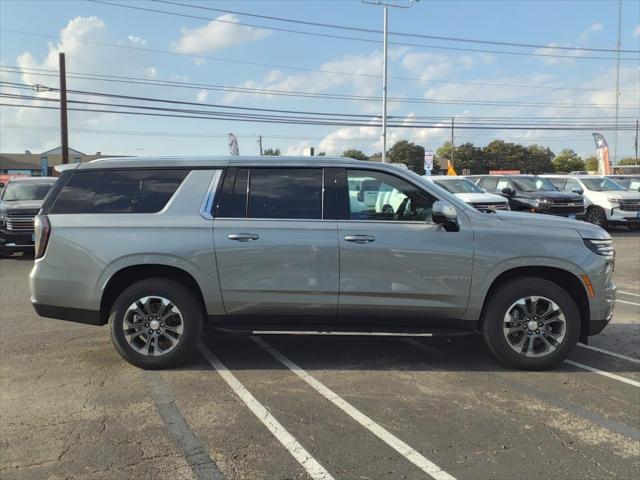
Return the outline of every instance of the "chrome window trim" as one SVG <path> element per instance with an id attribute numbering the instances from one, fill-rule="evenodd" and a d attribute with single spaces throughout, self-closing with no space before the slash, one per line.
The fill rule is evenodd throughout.
<path id="1" fill-rule="evenodd" d="M 213 220 L 212 209 L 218 184 L 220 180 L 222 172 L 222 169 L 216 169 L 214 173 L 208 188 L 203 200 L 200 210 L 200 215 L 204 218 L 208 220 Z"/>

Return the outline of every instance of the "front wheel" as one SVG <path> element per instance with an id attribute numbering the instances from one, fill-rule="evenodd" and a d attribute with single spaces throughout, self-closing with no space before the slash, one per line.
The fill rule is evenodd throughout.
<path id="1" fill-rule="evenodd" d="M 508 366 L 528 370 L 541 370 L 550 368 L 566 359 L 577 343 L 579 338 L 581 324 L 579 310 L 570 295 L 560 286 L 545 279 L 529 277 L 515 280 L 500 287 L 490 296 L 483 318 L 483 333 L 486 344 L 495 356 Z"/>
<path id="2" fill-rule="evenodd" d="M 132 364 L 145 369 L 158 369 L 174 367 L 188 360 L 200 339 L 203 326 L 203 312 L 200 302 L 184 285 L 166 278 L 151 278 L 136 282 L 121 293 L 113 304 L 109 320 L 113 343 L 123 358 Z"/>
<path id="3" fill-rule="evenodd" d="M 587 222 L 588 222 L 603 228 L 607 228 L 608 224 L 605 212 L 602 208 L 593 208 L 588 210 L 585 218 Z"/>

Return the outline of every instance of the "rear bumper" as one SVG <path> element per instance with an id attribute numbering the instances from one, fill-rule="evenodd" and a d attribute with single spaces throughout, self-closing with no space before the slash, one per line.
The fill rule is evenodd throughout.
<path id="1" fill-rule="evenodd" d="M 95 311 L 87 310 L 64 307 L 40 304 L 32 301 L 32 304 L 35 310 L 38 315 L 44 317 L 64 320 L 77 323 L 100 326 L 106 324 L 101 320 L 100 311 Z"/>

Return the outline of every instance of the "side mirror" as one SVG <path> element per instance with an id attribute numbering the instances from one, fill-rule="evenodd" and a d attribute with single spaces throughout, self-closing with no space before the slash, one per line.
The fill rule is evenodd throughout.
<path id="1" fill-rule="evenodd" d="M 501 190 L 501 192 L 504 194 L 508 196 L 512 196 L 514 193 L 514 192 L 510 187 L 506 187 Z"/>
<path id="2" fill-rule="evenodd" d="M 582 188 L 578 187 L 574 187 L 573 189 L 572 187 L 572 192 L 577 194 L 581 195 L 585 192 L 584 191 Z"/>
<path id="3" fill-rule="evenodd" d="M 443 201 L 437 201 L 433 203 L 432 214 L 432 219 L 434 223 L 443 225 L 444 229 L 447 231 L 459 231 L 459 225 L 457 219 L 457 210 L 450 204 Z"/>

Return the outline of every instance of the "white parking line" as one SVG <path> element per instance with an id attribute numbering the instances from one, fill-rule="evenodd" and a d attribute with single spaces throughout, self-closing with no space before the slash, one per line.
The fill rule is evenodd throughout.
<path id="1" fill-rule="evenodd" d="M 567 359 L 564 362 L 573 366 L 584 369 L 603 376 L 637 387 L 640 387 L 640 382 L 608 372 L 586 365 Z"/>
<path id="2" fill-rule="evenodd" d="M 618 290 L 617 293 L 628 295 L 639 297 L 640 297 L 640 294 L 629 292 L 622 291 Z"/>
<path id="3" fill-rule="evenodd" d="M 627 304 L 631 305 L 640 306 L 640 303 L 626 301 L 617 299 L 616 302 L 619 303 Z"/>
<path id="4" fill-rule="evenodd" d="M 333 480 L 333 478 L 325 468 L 310 455 L 304 448 L 268 411 L 220 361 L 217 357 L 216 358 L 202 342 L 199 346 L 200 351 L 206 359 L 238 396 L 247 406 L 262 422 L 276 438 L 286 449 L 302 466 L 313 479 L 318 480 Z"/>
<path id="5" fill-rule="evenodd" d="M 588 345 L 581 343 L 577 343 L 580 347 L 595 351 L 601 353 L 622 359 L 633 363 L 640 364 L 640 359 L 638 359 L 607 350 L 601 348 Z"/>
<path id="6" fill-rule="evenodd" d="M 436 480 L 455 480 L 455 478 L 427 459 L 421 454 L 367 416 L 358 410 L 296 364 L 283 355 L 259 337 L 251 337 L 255 342 L 323 396 L 356 421 L 423 471 Z"/>

